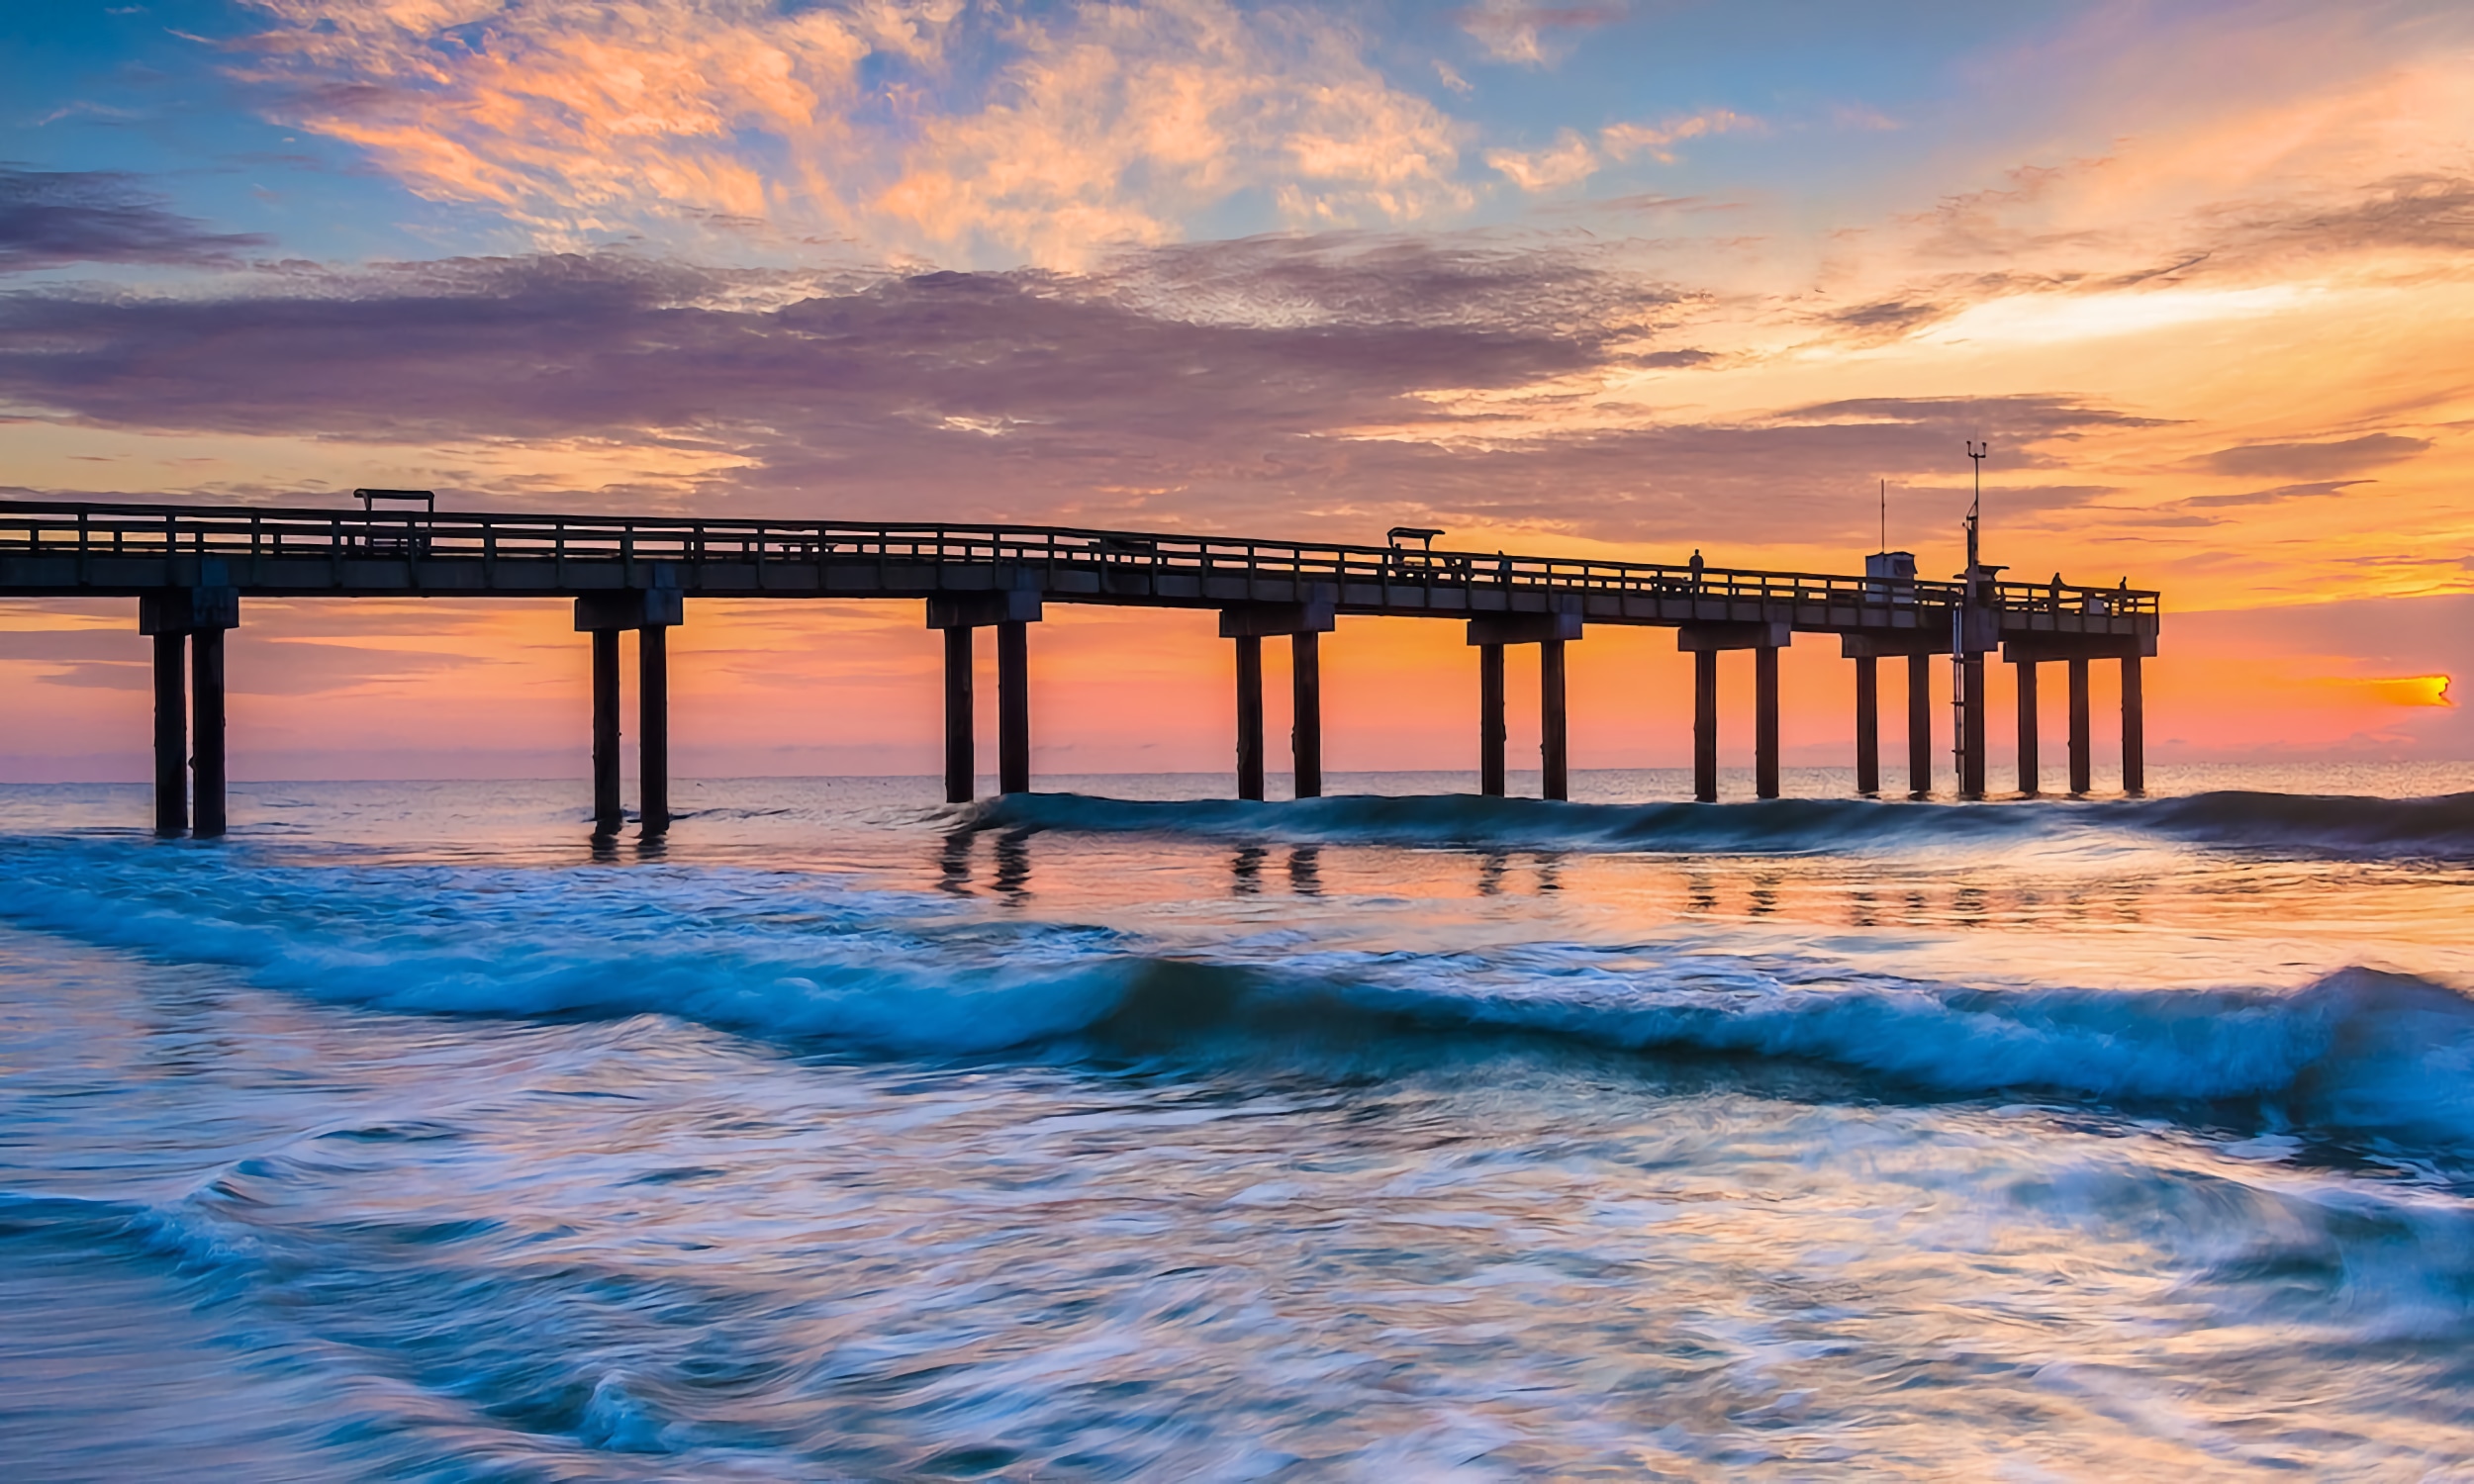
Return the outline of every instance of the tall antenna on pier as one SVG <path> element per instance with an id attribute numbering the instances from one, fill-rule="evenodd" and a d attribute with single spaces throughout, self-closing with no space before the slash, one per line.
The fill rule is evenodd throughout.
<path id="1" fill-rule="evenodd" d="M 1965 444 L 1966 452 L 1974 467 L 1973 501 L 1965 522 L 1967 571 L 1966 579 L 1972 598 L 1979 562 L 1978 538 L 1980 519 L 1982 462 L 1989 454 L 1989 440 L 1981 443 L 1969 439 Z"/>
<path id="2" fill-rule="evenodd" d="M 1880 480 L 1880 538 L 1877 550 L 1886 552 L 1888 548 L 1886 542 L 1886 478 Z"/>
<path id="3" fill-rule="evenodd" d="M 1977 602 L 1981 577 L 1979 542 L 1982 462 L 1989 454 L 1989 440 L 1980 443 L 1970 438 L 1964 446 L 1973 466 L 1973 499 L 1964 522 L 1966 553 L 1962 601 L 1952 609 L 1952 682 L 1951 691 L 1953 767 L 1961 798 L 1968 796 L 1968 739 L 1965 726 L 1969 702 L 1965 637 L 1965 610 Z"/>

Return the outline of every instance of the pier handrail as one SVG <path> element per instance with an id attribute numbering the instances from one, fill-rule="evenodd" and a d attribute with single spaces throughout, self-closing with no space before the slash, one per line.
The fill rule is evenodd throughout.
<path id="1" fill-rule="evenodd" d="M 1083 569 L 1126 566 L 1401 585 L 1491 586 L 1530 591 L 1686 595 L 1774 602 L 1950 606 L 1966 599 L 1964 582 L 1760 570 L 1338 543 L 1304 543 L 1164 532 L 1036 525 L 428 511 L 392 513 L 333 509 L 68 502 L 0 501 L 0 552 L 62 556 L 304 557 L 562 562 L 596 558 L 640 563 L 897 561 Z M 2153 589 L 1998 581 L 1981 585 L 1991 607 L 2148 616 L 2159 611 Z"/>

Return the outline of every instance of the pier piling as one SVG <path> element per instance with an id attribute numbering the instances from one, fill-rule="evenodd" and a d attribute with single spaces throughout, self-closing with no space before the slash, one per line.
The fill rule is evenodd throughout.
<path id="1" fill-rule="evenodd" d="M 1866 796 L 1878 795 L 1880 786 L 1879 736 L 1878 660 L 1873 655 L 1856 658 L 1856 768 L 1857 792 Z"/>
<path id="2" fill-rule="evenodd" d="M 1562 801 L 1569 798 L 1566 640 L 1553 638 L 1541 642 L 1541 736 L 1542 797 Z"/>
<path id="3" fill-rule="evenodd" d="M 1294 772 L 1294 796 L 1300 799 L 1322 796 L 1322 753 L 1318 632 L 1308 630 L 1291 635 L 1292 675 L 1292 764 Z"/>
<path id="4" fill-rule="evenodd" d="M 2121 657 L 2121 686 L 2123 790 L 2130 794 L 2141 794 L 2144 789 L 2143 746 L 2143 698 L 2141 656 L 2132 654 Z"/>
<path id="5" fill-rule="evenodd" d="M 999 791 L 1006 793 L 1026 792 L 1030 787 L 1030 729 L 1027 661 L 1027 621 L 1009 620 L 998 623 Z"/>
<path id="6" fill-rule="evenodd" d="M 1923 797 L 1930 794 L 1934 786 L 1933 741 L 1931 684 L 1933 657 L 1930 653 L 1910 653 L 1908 657 L 1907 700 L 1908 704 L 1909 788 L 1911 797 Z"/>
<path id="7" fill-rule="evenodd" d="M 639 630 L 639 834 L 645 838 L 657 838 L 667 833 L 671 822 L 668 783 L 668 706 L 666 625 L 647 625 Z"/>
<path id="8" fill-rule="evenodd" d="M 2075 795 L 2089 793 L 2092 786 L 2092 760 L 2090 716 L 2090 661 L 2083 657 L 2066 660 L 2068 700 L 2068 790 Z"/>
<path id="9" fill-rule="evenodd" d="M 1261 802 L 1265 797 L 1265 753 L 1261 636 L 1246 634 L 1235 637 L 1236 718 L 1236 766 L 1238 798 Z"/>
<path id="10" fill-rule="evenodd" d="M 1777 646 L 1764 645 L 1755 650 L 1756 668 L 1756 793 L 1759 798 L 1773 799 L 1780 796 L 1779 663 Z"/>
<path id="11" fill-rule="evenodd" d="M 1986 791 L 1986 709 L 1984 692 L 1984 665 L 1981 653 L 1969 653 L 1962 657 L 1958 667 L 1961 693 L 1959 754 L 1959 790 L 1962 798 L 1982 799 Z"/>
<path id="12" fill-rule="evenodd" d="M 618 836 L 623 825 L 620 780 L 620 673 L 619 630 L 608 627 L 591 632 L 594 837 L 607 838 Z"/>
<path id="13" fill-rule="evenodd" d="M 1497 643 L 1479 643 L 1480 679 L 1480 794 L 1498 798 L 1506 793 L 1505 748 L 1506 744 L 1504 645 Z"/>
<path id="14" fill-rule="evenodd" d="M 155 835 L 168 838 L 183 836 L 188 828 L 188 770 L 186 678 L 184 672 L 187 636 L 178 632 L 157 631 L 152 635 L 154 660 L 154 758 Z"/>
<path id="15" fill-rule="evenodd" d="M 195 839 L 219 838 L 227 832 L 226 690 L 225 685 L 225 630 L 219 627 L 201 627 L 190 636 L 192 695 L 192 783 L 194 793 L 191 832 Z"/>
<path id="16" fill-rule="evenodd" d="M 2022 794 L 2034 796 L 2041 791 L 2040 723 L 2038 664 L 2030 660 L 2015 664 L 2018 731 L 2017 754 L 2018 789 Z"/>
<path id="17" fill-rule="evenodd" d="M 976 775 L 973 654 L 975 630 L 967 625 L 943 629 L 944 669 L 944 763 L 945 796 L 948 803 L 968 803 L 976 794 Z"/>
<path id="18" fill-rule="evenodd" d="M 1694 798 L 1701 802 L 1715 802 L 1718 797 L 1717 756 L 1718 742 L 1717 704 L 1718 700 L 1717 652 L 1706 650 L 1694 653 Z"/>

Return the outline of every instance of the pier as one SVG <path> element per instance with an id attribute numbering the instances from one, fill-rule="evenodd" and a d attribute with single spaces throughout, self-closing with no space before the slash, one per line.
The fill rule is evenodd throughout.
<path id="1" fill-rule="evenodd" d="M 1694 662 L 1692 729 L 1696 798 L 1718 799 L 1719 654 L 1754 650 L 1756 795 L 1779 795 L 1779 653 L 1799 635 L 1834 636 L 1856 669 L 1856 767 L 1860 793 L 1881 791 L 1878 663 L 1907 661 L 1908 792 L 1934 789 L 1933 670 L 1950 672 L 1954 774 L 1960 797 L 1986 796 L 1985 657 L 2018 667 L 2020 790 L 2035 792 L 2040 665 L 2067 667 L 2069 790 L 2090 788 L 2090 665 L 2120 665 L 2123 787 L 2143 789 L 2143 659 L 2156 654 L 2160 604 L 2155 591 L 1998 581 L 1989 567 L 1947 582 L 1917 578 L 1903 553 L 1877 553 L 1856 576 L 1434 550 L 1439 531 L 1395 529 L 1390 545 L 1321 544 L 1061 527 L 471 513 L 376 509 L 376 500 L 426 493 L 376 491 L 356 510 L 0 501 L 0 598 L 130 598 L 154 646 L 156 832 L 212 837 L 226 830 L 224 634 L 240 623 L 242 598 L 536 598 L 569 601 L 591 656 L 595 833 L 622 829 L 620 632 L 640 634 L 636 689 L 640 830 L 656 838 L 669 827 L 667 630 L 686 622 L 686 599 L 877 599 L 922 603 L 926 628 L 943 631 L 946 797 L 969 800 L 977 776 L 972 661 L 979 629 L 996 630 L 999 787 L 1009 793 L 1031 788 L 1030 634 L 1051 603 L 1214 610 L 1233 651 L 1236 694 L 1235 793 L 1265 796 L 1262 641 L 1285 636 L 1292 652 L 1292 766 L 1297 797 L 1322 791 L 1320 642 L 1342 616 L 1409 617 L 1463 622 L 1481 677 L 1475 745 L 1483 793 L 1506 791 L 1504 648 L 1539 645 L 1542 794 L 1569 795 L 1566 649 L 1597 625 L 1670 627 Z"/>

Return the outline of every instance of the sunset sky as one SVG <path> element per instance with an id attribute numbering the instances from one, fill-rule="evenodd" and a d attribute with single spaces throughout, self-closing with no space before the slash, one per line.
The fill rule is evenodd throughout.
<path id="1" fill-rule="evenodd" d="M 28 0 L 0 9 L 0 478 L 11 497 L 335 505 L 355 485 L 436 488 L 443 508 L 1066 522 L 1371 541 L 1395 522 L 1446 526 L 1449 546 L 1858 571 L 1888 482 L 1888 539 L 1940 576 L 1959 565 L 1969 438 L 1985 438 L 1986 556 L 2031 577 L 2161 588 L 2168 616 L 2148 682 L 2154 759 L 2474 758 L 2461 681 L 2474 665 L 2474 6 L 2445 3 L 1692 3 L 1386 5 L 794 3 L 789 0 Z M 582 770 L 587 653 L 562 603 L 249 603 L 231 657 L 236 777 L 543 776 Z M 676 749 L 683 774 L 927 773 L 936 766 L 939 650 L 914 604 L 696 604 L 673 641 Z M 1037 767 L 1048 773 L 1226 767 L 1231 658 L 1209 617 L 1055 607 L 1033 636 Z M 145 778 L 146 655 L 127 601 L 0 607 L 0 779 Z M 1347 618 L 1324 646 L 1331 768 L 1474 767 L 1475 666 L 1455 625 Z M 1687 763 L 1689 672 L 1667 631 L 1595 629 L 1572 651 L 1575 768 Z M 1846 763 L 1852 669 L 1809 635 L 1786 658 L 1788 763 Z M 1728 756 L 1749 741 L 1749 662 L 1729 664 Z"/>

